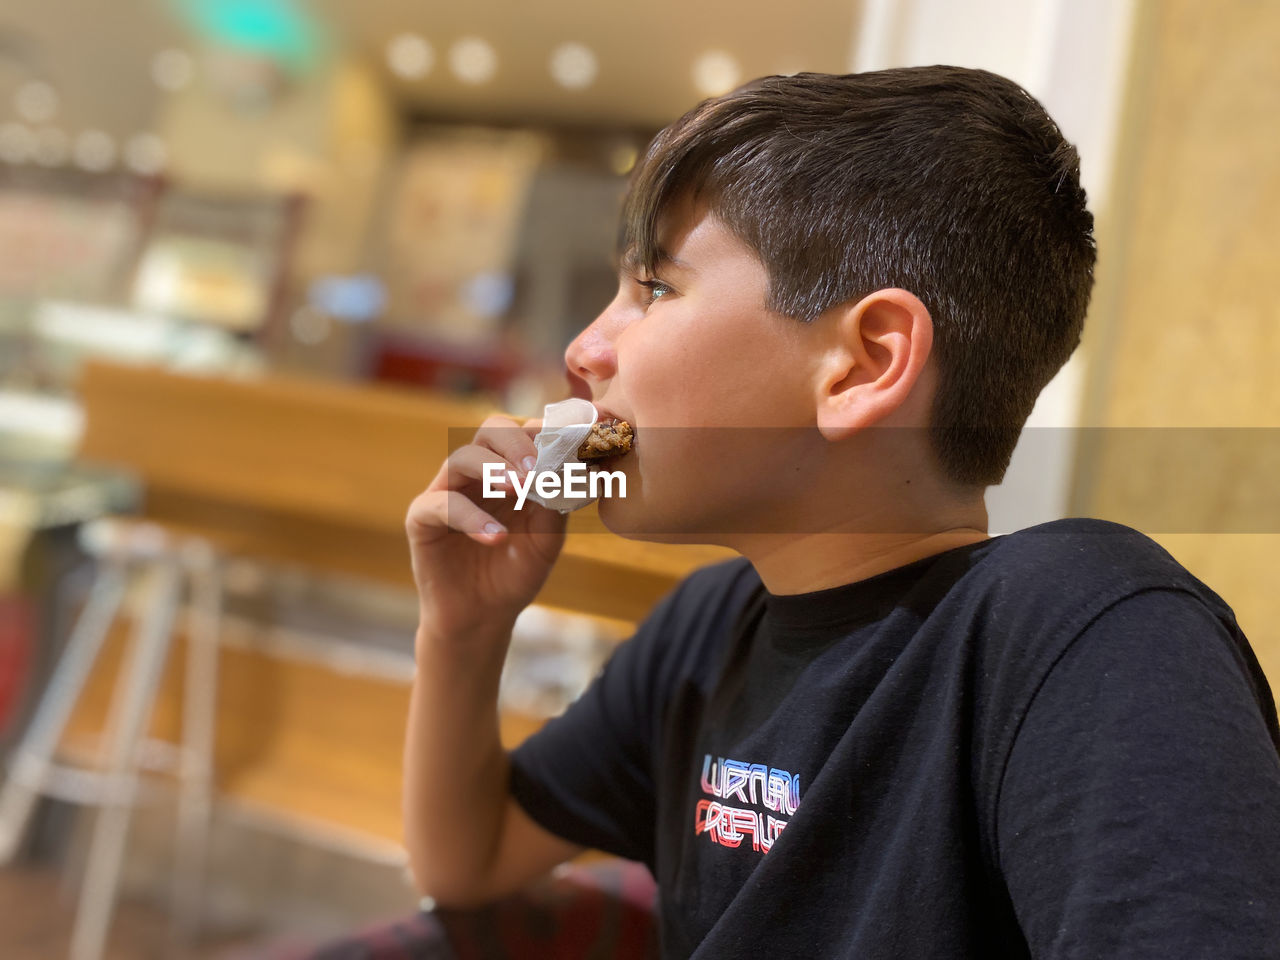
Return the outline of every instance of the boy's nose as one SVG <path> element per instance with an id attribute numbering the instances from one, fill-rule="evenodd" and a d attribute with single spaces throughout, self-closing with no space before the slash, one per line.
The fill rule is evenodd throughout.
<path id="1" fill-rule="evenodd" d="M 607 335 L 601 317 L 591 324 L 570 343 L 565 353 L 565 361 L 570 388 L 575 396 L 591 399 L 593 389 L 599 384 L 612 378 L 616 372 L 616 355 L 613 342 Z"/>

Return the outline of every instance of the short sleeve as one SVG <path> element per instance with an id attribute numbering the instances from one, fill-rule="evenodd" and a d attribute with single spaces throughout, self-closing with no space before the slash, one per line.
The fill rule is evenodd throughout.
<path id="1" fill-rule="evenodd" d="M 655 754 L 661 734 L 664 709 L 677 676 L 695 670 L 705 653 L 707 615 L 731 568 L 724 564 L 697 572 L 671 592 L 639 626 L 635 635 L 618 647 L 588 689 L 558 717 L 552 719 L 511 753 L 511 793 L 530 817 L 555 834 L 573 842 L 653 865 L 656 815 Z"/>
<path id="2" fill-rule="evenodd" d="M 1274 704 L 1257 662 L 1239 630 L 1186 590 L 1154 589 L 1130 596 L 1110 607 L 1077 637 L 1048 675 L 1030 705 L 1009 756 L 997 807 L 998 858 L 1015 912 L 1033 957 L 1043 960 L 1114 957 L 1130 960 L 1204 957 L 1214 959 L 1280 957 L 1280 768 Z"/>

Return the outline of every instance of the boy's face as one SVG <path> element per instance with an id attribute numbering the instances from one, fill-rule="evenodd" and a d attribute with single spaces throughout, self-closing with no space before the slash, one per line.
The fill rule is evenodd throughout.
<path id="1" fill-rule="evenodd" d="M 767 309 L 768 274 L 756 255 L 704 208 L 685 201 L 672 206 L 662 221 L 659 237 L 665 256 L 651 276 L 624 262 L 617 297 L 566 350 L 566 363 L 577 394 L 591 398 L 603 415 L 629 420 L 635 430 L 635 450 L 610 466 L 627 473 L 628 497 L 601 502 L 600 514 L 608 526 L 620 533 L 674 535 L 749 529 L 794 496 L 804 473 L 799 460 L 816 440 L 814 374 L 819 356 L 813 327 Z"/>

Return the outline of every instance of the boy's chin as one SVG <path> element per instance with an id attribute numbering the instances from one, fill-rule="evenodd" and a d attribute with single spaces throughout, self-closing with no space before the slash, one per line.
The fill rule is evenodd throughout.
<path id="1" fill-rule="evenodd" d="M 599 500 L 598 511 L 601 522 L 610 532 L 627 539 L 661 543 L 722 545 L 723 539 L 714 530 L 708 529 L 709 518 L 693 510 L 658 509 L 652 504 L 621 498 Z"/>

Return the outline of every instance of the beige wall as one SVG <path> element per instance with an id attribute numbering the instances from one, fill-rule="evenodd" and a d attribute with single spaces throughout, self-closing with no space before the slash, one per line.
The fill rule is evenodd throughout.
<path id="1" fill-rule="evenodd" d="M 1092 363 L 1084 424 L 1107 427 L 1277 427 L 1268 445 L 1221 430 L 1198 433 L 1099 431 L 1084 444 L 1073 512 L 1128 521 L 1178 487 L 1184 491 L 1157 512 L 1162 530 L 1141 526 L 1232 605 L 1275 689 L 1280 687 L 1280 533 L 1203 533 L 1207 531 L 1277 529 L 1279 484 L 1280 389 L 1275 378 L 1280 352 L 1280 94 L 1280 4 L 1232 0 L 1208 5 L 1198 0 L 1146 0 L 1141 4 L 1111 221 L 1101 226 L 1099 285 L 1085 345 Z"/>

